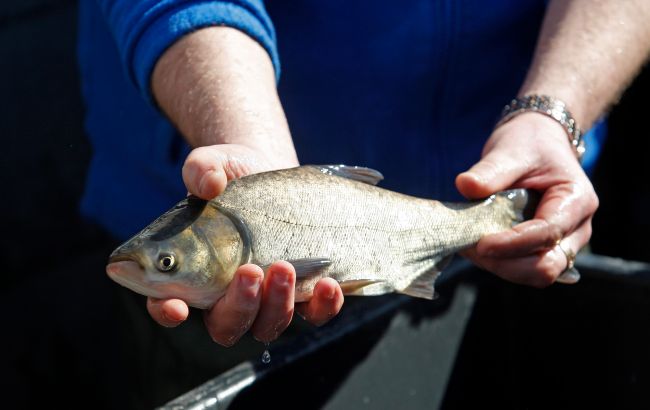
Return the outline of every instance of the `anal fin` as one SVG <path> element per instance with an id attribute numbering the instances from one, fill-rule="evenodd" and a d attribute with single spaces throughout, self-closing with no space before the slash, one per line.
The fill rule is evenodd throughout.
<path id="1" fill-rule="evenodd" d="M 434 289 L 434 284 L 435 280 L 443 269 L 448 266 L 453 258 L 453 255 L 449 255 L 438 262 L 434 267 L 427 270 L 418 276 L 405 288 L 397 291 L 400 293 L 415 297 L 432 300 L 436 298 L 437 296 Z"/>
<path id="2" fill-rule="evenodd" d="M 369 286 L 382 282 L 384 282 L 380 280 L 361 279 L 357 280 L 349 280 L 340 282 L 340 286 L 344 295 L 367 295 L 363 291 L 363 289 Z"/>

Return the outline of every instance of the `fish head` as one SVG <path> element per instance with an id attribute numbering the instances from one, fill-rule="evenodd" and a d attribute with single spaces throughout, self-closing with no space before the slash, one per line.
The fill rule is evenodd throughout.
<path id="1" fill-rule="evenodd" d="M 238 266 L 244 262 L 245 245 L 239 229 L 233 221 L 209 202 L 195 197 L 188 197 L 157 219 L 143 230 L 117 248 L 110 256 L 106 270 L 109 277 L 118 283 L 138 293 L 155 298 L 178 298 L 195 307 L 207 308 L 214 304 L 224 293 Z"/>

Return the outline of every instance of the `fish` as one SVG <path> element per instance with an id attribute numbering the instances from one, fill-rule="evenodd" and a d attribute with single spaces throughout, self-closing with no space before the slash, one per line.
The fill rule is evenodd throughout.
<path id="1" fill-rule="evenodd" d="M 394 292 L 427 299 L 434 298 L 434 281 L 457 252 L 475 245 L 483 236 L 507 230 L 530 217 L 535 207 L 532 191 L 517 189 L 500 192 L 480 201 L 444 202 L 410 196 L 378 187 L 383 174 L 370 168 L 340 165 L 306 165 L 298 167 L 253 174 L 229 182 L 223 193 L 211 200 L 188 196 L 120 246 L 110 255 L 106 270 L 112 280 L 138 293 L 155 298 L 179 298 L 195 308 L 207 309 L 223 296 L 238 267 L 251 262 L 266 269 L 274 261 L 285 260 L 293 264 L 296 271 L 296 302 L 306 301 L 311 298 L 315 284 L 323 277 L 331 277 L 339 283 L 345 295 L 371 296 Z"/>

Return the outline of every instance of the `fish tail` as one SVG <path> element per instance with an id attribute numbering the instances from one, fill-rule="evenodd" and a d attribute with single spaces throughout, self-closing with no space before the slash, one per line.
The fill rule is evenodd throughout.
<path id="1" fill-rule="evenodd" d="M 535 212 L 540 200 L 540 194 L 535 191 L 524 189 L 514 189 L 510 190 L 502 191 L 494 195 L 495 197 L 503 199 L 510 203 L 514 214 L 514 219 L 513 224 L 519 223 L 534 217 Z"/>

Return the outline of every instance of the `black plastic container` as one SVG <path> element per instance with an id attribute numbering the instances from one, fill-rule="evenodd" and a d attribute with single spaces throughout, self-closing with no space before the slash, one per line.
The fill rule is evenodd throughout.
<path id="1" fill-rule="evenodd" d="M 647 408 L 650 404 L 650 332 L 650 265 L 593 255 L 581 255 L 577 263 L 583 279 L 576 285 L 555 285 L 542 291 L 506 283 L 463 262 L 457 263 L 441 277 L 438 299 L 432 302 L 394 295 L 371 298 L 348 298 L 344 313 L 329 325 L 304 334 L 270 351 L 272 359 L 268 365 L 258 360 L 245 362 L 166 405 L 167 409 L 244 409 L 263 405 L 271 408 L 384 409 L 424 408 L 428 409 L 493 407 L 504 408 Z"/>

